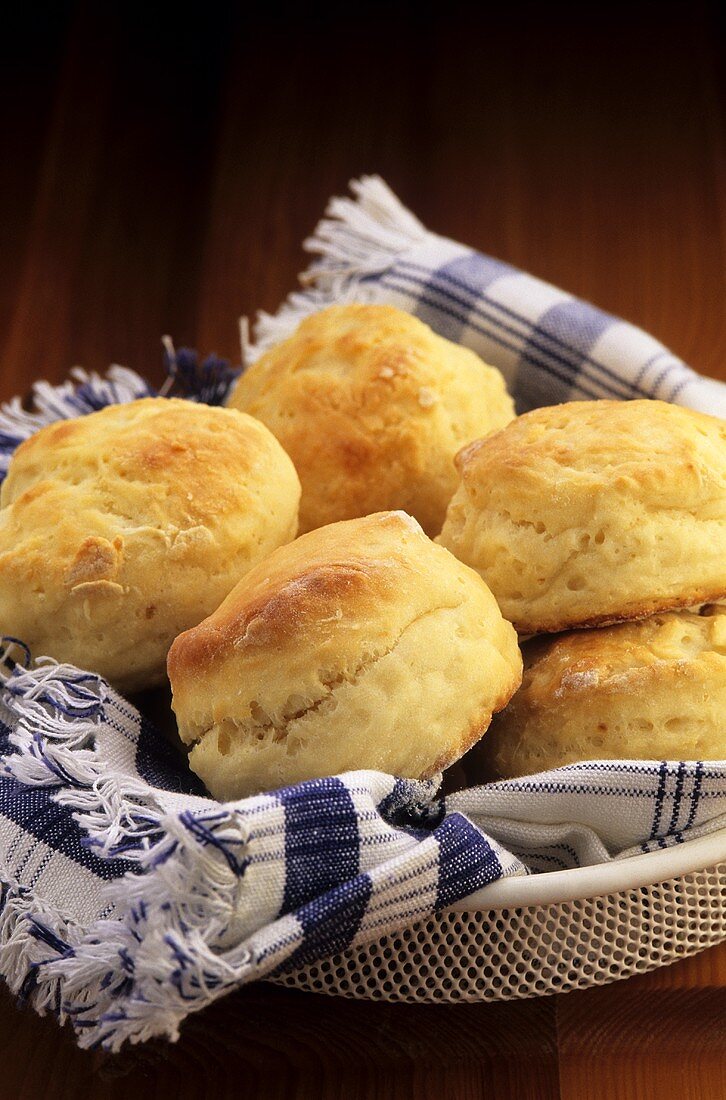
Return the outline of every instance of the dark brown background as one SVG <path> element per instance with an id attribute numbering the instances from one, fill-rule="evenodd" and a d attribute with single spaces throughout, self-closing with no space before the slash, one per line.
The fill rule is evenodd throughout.
<path id="1" fill-rule="evenodd" d="M 724 378 L 726 216 L 721 31 L 714 4 L 509 5 L 504 13 L 451 2 L 432 15 L 421 5 L 368 4 L 365 8 L 245 11 L 209 2 L 187 16 L 159 5 L 50 5 L 6 13 L 0 49 L 0 397 L 24 391 L 37 376 L 59 381 L 74 362 L 101 371 L 114 360 L 161 379 L 160 335 L 235 358 L 237 315 L 275 307 L 304 263 L 299 245 L 332 193 L 340 193 L 354 174 L 379 171 L 429 226 L 529 270 L 646 327 L 698 369 Z M 1 998 L 2 1097 L 240 1096 L 584 1098 L 719 1098 L 726 1095 L 726 953 L 721 949 L 656 974 L 604 989 L 512 1005 L 435 1007 L 373 1006 L 298 995 L 261 986 L 243 992 L 189 1022 L 177 1047 L 149 1046 L 114 1059 L 80 1053 L 54 1024 L 17 1011 L 6 992 Z"/>

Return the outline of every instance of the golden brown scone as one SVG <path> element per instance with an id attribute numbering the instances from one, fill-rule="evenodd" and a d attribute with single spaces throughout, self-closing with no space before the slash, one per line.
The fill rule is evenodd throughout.
<path id="1" fill-rule="evenodd" d="M 526 413 L 497 434 L 468 446 L 456 458 L 462 481 L 450 505 L 439 542 L 482 575 L 498 600 L 503 613 L 523 635 L 639 618 L 660 610 L 692 606 L 726 597 L 726 422 L 660 401 L 612 401 L 571 402 Z"/>
<path id="2" fill-rule="evenodd" d="M 703 614 L 676 612 L 659 614 L 642 621 L 536 640 L 524 645 L 525 669 L 523 684 L 504 712 L 495 719 L 478 752 L 487 760 L 489 774 L 504 777 L 526 775 L 586 759 L 712 760 L 726 758 L 726 606 L 705 608 Z"/>
<path id="3" fill-rule="evenodd" d="M 382 513 L 321 528 L 278 550 L 248 573 L 213 615 L 175 640 L 169 654 L 168 667 L 181 738 L 193 747 L 188 762 L 217 799 L 230 799 L 348 770 L 371 768 L 409 777 L 430 776 L 455 761 L 483 734 L 494 711 L 502 708 L 521 682 L 521 658 L 514 629 L 502 618 L 493 597 L 481 579 L 426 537 L 416 522 L 403 513 Z"/>
<path id="4" fill-rule="evenodd" d="M 274 433 L 292 459 L 302 481 L 300 532 L 334 522 L 387 509 L 402 509 L 415 516 L 429 535 L 438 534 L 458 479 L 453 460 L 461 445 L 508 424 L 515 412 L 500 372 L 486 364 L 473 352 L 437 336 L 421 320 L 390 306 L 350 304 L 330 307 L 304 320 L 292 336 L 269 351 L 240 377 L 229 404 L 259 418 Z"/>
<path id="5" fill-rule="evenodd" d="M 271 433 L 260 423 L 241 413 L 180 400 L 144 399 L 44 427 L 16 450 L 0 494 L 0 632 L 22 639 L 36 656 L 44 654 L 101 673 L 122 691 L 138 690 L 164 680 L 166 654 L 173 638 L 212 611 L 248 569 L 278 545 L 295 537 L 300 487 L 293 465 Z"/>

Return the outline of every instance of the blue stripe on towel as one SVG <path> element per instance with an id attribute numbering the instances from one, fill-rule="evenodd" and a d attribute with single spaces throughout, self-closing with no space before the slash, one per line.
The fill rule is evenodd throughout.
<path id="1" fill-rule="evenodd" d="M 304 934 L 304 940 L 281 968 L 279 972 L 285 972 L 318 959 L 323 955 L 337 954 L 350 945 L 359 927 L 370 899 L 372 888 L 371 878 L 364 874 L 342 884 L 321 897 L 315 898 L 296 911 L 295 916 L 300 923 Z"/>
<path id="2" fill-rule="evenodd" d="M 502 866 L 493 849 L 481 832 L 463 815 L 454 812 L 448 816 L 434 832 L 440 852 L 439 877 L 435 909 L 442 909 L 452 904 L 466 894 L 471 893 L 502 876 Z"/>
<path id="3" fill-rule="evenodd" d="M 285 851 L 286 873 L 282 912 L 286 913 L 297 909 L 317 895 L 323 894 L 357 875 L 359 868 L 359 838 L 357 812 L 349 790 L 340 779 L 334 777 L 306 782 L 275 793 L 285 810 Z"/>

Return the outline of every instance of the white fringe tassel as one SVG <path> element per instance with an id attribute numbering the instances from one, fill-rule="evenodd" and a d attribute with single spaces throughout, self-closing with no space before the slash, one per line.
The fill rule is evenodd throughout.
<path id="1" fill-rule="evenodd" d="M 304 242 L 304 248 L 320 257 L 299 278 L 305 289 L 291 293 L 275 315 L 258 312 L 255 328 L 255 345 L 246 349 L 250 361 L 291 334 L 303 318 L 334 303 L 350 301 L 371 301 L 375 292 L 361 280 L 386 270 L 404 253 L 427 238 L 429 234 L 423 225 L 398 199 L 379 176 L 366 176 L 349 184 L 356 199 L 335 197 L 330 200 L 325 217 L 318 225 L 313 235 Z"/>
<path id="2" fill-rule="evenodd" d="M 128 711 L 100 679 L 45 659 L 35 668 L 13 673 L 5 680 L 4 703 L 15 725 L 10 739 L 19 752 L 5 758 L 5 771 L 26 785 L 58 786 L 57 801 L 71 809 L 101 855 L 117 855 L 139 864 L 144 874 L 128 874 L 107 887 L 110 912 L 118 904 L 116 919 L 101 919 L 82 929 L 19 883 L 6 881 L 0 924 L 0 971 L 15 993 L 23 992 L 40 1013 L 51 1009 L 74 1023 L 80 1046 L 118 1050 L 126 1041 L 138 1042 L 163 1033 L 175 1040 L 181 1021 L 253 975 L 272 969 L 278 960 L 273 951 L 263 960 L 250 942 L 238 943 L 234 934 L 249 839 L 248 827 L 236 810 L 211 802 L 209 812 L 167 813 L 150 786 L 108 768 L 94 743 L 105 720 L 128 721 Z"/>

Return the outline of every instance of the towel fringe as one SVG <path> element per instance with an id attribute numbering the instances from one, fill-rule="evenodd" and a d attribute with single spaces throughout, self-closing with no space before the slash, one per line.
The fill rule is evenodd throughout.
<path id="1" fill-rule="evenodd" d="M 40 1016 L 52 1011 L 63 1024 L 68 1017 L 63 1005 L 61 993 L 62 982 L 58 976 L 45 974 L 45 966 L 48 961 L 73 952 L 69 942 L 73 935 L 74 923 L 70 918 L 46 906 L 26 887 L 14 881 L 3 880 L 0 913 L 0 970 L 11 991 L 22 1002 L 31 1003 Z M 83 989 L 78 1003 L 87 1003 L 93 994 L 91 990 Z"/>
<path id="2" fill-rule="evenodd" d="M 253 361 L 265 351 L 289 336 L 305 317 L 335 303 L 355 301 L 375 301 L 377 296 L 374 285 L 367 285 L 365 279 L 388 269 L 401 255 L 430 236 L 420 221 L 408 210 L 380 177 L 373 175 L 350 181 L 350 186 L 355 198 L 335 197 L 330 200 L 324 217 L 302 247 L 319 257 L 298 278 L 305 289 L 291 293 L 275 314 L 258 311 L 255 327 L 255 344 L 246 348 L 249 361 Z"/>
<path id="3" fill-rule="evenodd" d="M 4 682 L 3 703 L 15 722 L 11 740 L 16 752 L 6 757 L 5 772 L 26 786 L 59 787 L 55 800 L 71 810 L 99 855 L 135 861 L 145 874 L 128 873 L 105 888 L 110 911 L 117 900 L 124 919 L 100 919 L 82 931 L 69 926 L 60 913 L 49 908 L 39 913 L 37 899 L 22 887 L 8 883 L 0 923 L 0 971 L 15 993 L 24 991 L 40 1013 L 51 1009 L 74 1023 L 80 1046 L 118 1050 L 126 1041 L 141 1042 L 157 1034 L 176 1039 L 181 1021 L 237 985 L 261 961 L 249 947 L 235 942 L 234 927 L 247 862 L 248 828 L 237 811 L 215 805 L 169 814 L 148 787 L 108 768 L 95 754 L 94 737 L 98 726 L 121 703 L 99 677 L 44 659 L 31 669 L 14 669 Z M 277 960 L 270 954 L 261 969 L 270 970 Z"/>

